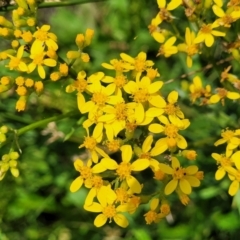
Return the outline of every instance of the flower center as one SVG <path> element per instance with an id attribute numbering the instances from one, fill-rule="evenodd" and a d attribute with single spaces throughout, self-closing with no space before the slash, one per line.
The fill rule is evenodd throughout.
<path id="1" fill-rule="evenodd" d="M 37 65 L 42 65 L 43 63 L 44 54 L 42 52 L 41 54 L 35 55 L 33 59 L 33 62 Z"/>
<path id="2" fill-rule="evenodd" d="M 104 106 L 107 100 L 108 96 L 106 94 L 99 92 L 95 92 L 95 94 L 94 92 L 91 100 L 97 105 L 100 106 Z"/>
<path id="3" fill-rule="evenodd" d="M 138 157 L 141 159 L 146 159 L 150 160 L 151 158 L 151 157 L 150 153 L 143 153 Z"/>
<path id="4" fill-rule="evenodd" d="M 114 82 L 116 84 L 117 88 L 121 88 L 127 83 L 126 78 L 124 75 L 119 75 L 115 77 Z"/>
<path id="5" fill-rule="evenodd" d="M 96 146 L 97 142 L 96 142 L 95 138 L 91 137 L 85 137 L 85 139 L 84 143 L 83 143 L 86 148 L 90 150 L 93 150 Z"/>
<path id="6" fill-rule="evenodd" d="M 135 69 L 137 72 L 141 72 L 145 70 L 145 61 L 141 59 L 135 59 Z"/>
<path id="7" fill-rule="evenodd" d="M 116 109 L 116 113 L 115 113 L 117 121 L 118 120 L 125 120 L 127 116 L 126 106 L 125 103 L 119 103 L 115 105 Z"/>
<path id="8" fill-rule="evenodd" d="M 107 141 L 106 144 L 107 147 L 110 152 L 115 152 L 119 150 L 120 146 L 120 141 L 118 140 L 114 140 L 110 141 Z"/>
<path id="9" fill-rule="evenodd" d="M 223 168 L 224 167 L 232 166 L 232 163 L 230 159 L 224 156 L 222 156 L 219 162 Z"/>
<path id="10" fill-rule="evenodd" d="M 99 188 L 103 186 L 103 182 L 102 177 L 98 176 L 93 176 L 92 180 L 91 178 L 92 182 L 92 186 L 98 189 L 101 189 Z"/>
<path id="11" fill-rule="evenodd" d="M 92 175 L 92 173 L 91 168 L 90 168 L 87 166 L 81 166 L 79 169 L 79 171 L 83 179 L 89 179 Z"/>
<path id="12" fill-rule="evenodd" d="M 116 171 L 118 176 L 120 177 L 120 181 L 121 180 L 125 179 L 131 175 L 131 165 L 130 163 L 122 162 L 118 167 Z"/>
<path id="13" fill-rule="evenodd" d="M 177 167 L 175 170 L 174 168 L 173 177 L 175 180 L 179 180 L 183 178 L 186 174 L 185 169 L 181 167 Z"/>
<path id="14" fill-rule="evenodd" d="M 198 49 L 196 45 L 191 45 L 187 47 L 187 53 L 189 56 L 196 55 L 194 54 L 198 53 Z"/>
<path id="15" fill-rule="evenodd" d="M 159 180 L 159 181 L 163 180 L 163 179 L 165 175 L 165 173 L 161 170 L 160 169 L 154 172 L 154 179 Z"/>
<path id="16" fill-rule="evenodd" d="M 205 34 L 210 34 L 212 30 L 211 27 L 211 25 L 209 24 L 207 25 L 203 25 L 201 29 L 201 32 Z"/>
<path id="17" fill-rule="evenodd" d="M 138 103 L 143 103 L 147 101 L 149 97 L 149 95 L 147 89 L 139 89 L 139 90 L 135 92 L 134 97 L 134 101 Z"/>
<path id="18" fill-rule="evenodd" d="M 229 140 L 234 136 L 234 132 L 230 130 L 225 130 L 227 131 L 222 132 L 221 136 L 226 140 L 228 141 Z"/>
<path id="19" fill-rule="evenodd" d="M 160 9 L 159 15 L 162 20 L 170 21 L 171 19 L 171 15 L 166 8 L 161 8 L 163 9 Z"/>
<path id="20" fill-rule="evenodd" d="M 83 79 L 79 79 L 73 83 L 73 85 L 77 91 L 82 92 L 84 92 L 87 86 L 87 81 Z"/>
<path id="21" fill-rule="evenodd" d="M 114 68 L 117 72 L 122 72 L 124 69 L 123 63 L 125 63 L 121 60 L 117 60 L 115 59 L 112 64 Z"/>
<path id="22" fill-rule="evenodd" d="M 122 188 L 118 188 L 117 190 L 116 188 L 116 192 L 115 190 L 117 197 L 116 202 L 120 202 L 120 204 L 126 203 L 128 200 L 128 195 L 126 190 Z"/>
<path id="23" fill-rule="evenodd" d="M 48 39 L 48 35 L 47 37 L 48 33 L 48 32 L 43 31 L 39 29 L 35 32 L 34 36 L 35 38 L 41 40 L 39 41 L 44 41 Z"/>
<path id="24" fill-rule="evenodd" d="M 157 220 L 158 215 L 157 214 L 155 211 L 151 211 L 147 212 L 144 216 L 145 216 L 146 225 L 147 223 L 148 225 Z"/>
<path id="25" fill-rule="evenodd" d="M 171 124 L 167 125 L 166 125 L 164 133 L 166 133 L 164 134 L 171 138 L 175 138 L 177 137 L 178 129 L 175 125 Z"/>
<path id="26" fill-rule="evenodd" d="M 173 104 L 170 104 L 170 103 L 166 105 L 165 109 L 165 113 L 169 115 L 175 115 L 176 113 L 179 109 L 179 107 L 178 107 Z"/>
<path id="27" fill-rule="evenodd" d="M 117 213 L 116 210 L 115 206 L 111 205 L 109 205 L 105 207 L 104 206 L 103 213 L 106 217 L 110 219 L 110 223 L 112 220 L 112 219 L 116 214 Z"/>
<path id="28" fill-rule="evenodd" d="M 223 88 L 217 88 L 217 94 L 221 97 L 219 98 L 223 98 L 226 97 L 227 93 L 227 90 Z"/>

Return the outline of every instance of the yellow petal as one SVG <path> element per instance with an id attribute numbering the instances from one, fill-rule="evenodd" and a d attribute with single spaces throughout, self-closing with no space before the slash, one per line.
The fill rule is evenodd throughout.
<path id="1" fill-rule="evenodd" d="M 225 176 L 226 172 L 224 169 L 224 168 L 221 167 L 220 169 L 219 167 L 215 174 L 215 178 L 216 180 L 220 180 Z"/>
<path id="2" fill-rule="evenodd" d="M 163 171 L 163 172 L 168 174 L 171 175 L 173 174 L 173 169 L 168 165 L 161 163 L 159 163 L 160 170 Z"/>
<path id="3" fill-rule="evenodd" d="M 75 192 L 79 190 L 81 187 L 83 183 L 83 181 L 82 177 L 78 177 L 71 183 L 70 187 L 70 191 L 73 192 Z"/>
<path id="4" fill-rule="evenodd" d="M 144 120 L 145 115 L 143 106 L 140 102 L 139 105 L 138 103 L 135 109 L 135 117 L 137 122 L 140 123 Z"/>
<path id="5" fill-rule="evenodd" d="M 174 180 L 174 179 L 170 181 L 166 186 L 164 190 L 165 195 L 170 195 L 176 188 L 178 184 L 178 180 Z"/>
<path id="6" fill-rule="evenodd" d="M 118 165 L 116 161 L 110 158 L 104 158 L 102 159 L 100 164 L 103 164 L 105 168 L 110 169 L 108 170 L 113 170 L 117 169 Z"/>
<path id="7" fill-rule="evenodd" d="M 132 149 L 131 145 L 122 145 L 124 146 L 120 146 L 122 147 L 120 148 L 122 152 L 122 161 L 125 162 L 130 162 L 130 161 L 132 157 Z"/>
<path id="8" fill-rule="evenodd" d="M 186 179 L 182 178 L 183 179 L 180 179 L 179 183 L 180 189 L 181 189 L 183 193 L 188 194 L 190 194 L 192 190 L 192 188 L 190 184 Z"/>
<path id="9" fill-rule="evenodd" d="M 107 217 L 103 214 L 99 214 L 95 219 L 94 221 L 94 225 L 97 227 L 100 227 L 104 225 L 107 221 Z"/>
<path id="10" fill-rule="evenodd" d="M 137 179 L 132 176 L 131 176 L 126 179 L 126 180 L 129 187 L 133 193 L 140 193 L 142 189 L 141 185 L 140 184 Z"/>
<path id="11" fill-rule="evenodd" d="M 135 161 L 134 161 L 131 166 L 133 167 L 131 169 L 134 171 L 141 171 L 149 167 L 150 163 L 148 159 L 139 159 Z"/>
<path id="12" fill-rule="evenodd" d="M 154 106 L 160 108 L 164 108 L 166 105 L 166 103 L 164 99 L 159 95 L 153 95 L 155 96 L 151 96 L 149 100 L 150 103 Z"/>
<path id="13" fill-rule="evenodd" d="M 144 153 L 150 152 L 148 151 L 152 148 L 151 147 L 153 141 L 153 137 L 154 136 L 150 135 L 144 140 L 142 147 L 143 154 Z"/>
<path id="14" fill-rule="evenodd" d="M 90 205 L 84 205 L 84 209 L 91 212 L 98 212 L 96 213 L 101 212 L 102 212 L 103 208 L 99 203 L 94 202 Z"/>
<path id="15" fill-rule="evenodd" d="M 127 219 L 124 215 L 120 214 L 116 214 L 113 218 L 117 225 L 119 225 L 121 227 L 126 228 L 129 224 Z"/>
<path id="16" fill-rule="evenodd" d="M 172 104 L 176 103 L 178 99 L 178 92 L 177 91 L 173 91 L 171 92 L 170 92 L 167 98 L 168 102 Z"/>
<path id="17" fill-rule="evenodd" d="M 151 124 L 150 123 L 148 130 L 153 133 L 160 133 L 164 131 L 164 127 L 162 125 L 155 123 Z"/>
<path id="18" fill-rule="evenodd" d="M 239 182 L 236 180 L 234 180 L 231 184 L 229 188 L 229 189 L 228 193 L 232 196 L 234 196 L 237 192 L 239 189 Z"/>
<path id="19" fill-rule="evenodd" d="M 91 188 L 85 200 L 85 204 L 86 206 L 90 206 L 93 202 L 93 199 L 96 197 L 97 193 L 96 188 Z"/>

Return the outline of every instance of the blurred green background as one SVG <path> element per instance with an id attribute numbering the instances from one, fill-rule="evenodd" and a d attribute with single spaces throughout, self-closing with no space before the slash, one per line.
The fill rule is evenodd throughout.
<path id="1" fill-rule="evenodd" d="M 217 166 L 211 156 L 211 152 L 224 153 L 224 147 L 214 148 L 213 143 L 220 137 L 221 129 L 226 127 L 239 128 L 239 119 L 240 109 L 237 104 L 227 101 L 224 107 L 220 105 L 200 107 L 190 103 L 188 95 L 182 88 L 182 80 L 178 79 L 171 84 L 164 85 L 163 95 L 167 96 L 170 90 L 178 89 L 181 99 L 179 103 L 185 114 L 186 118 L 190 119 L 191 125 L 183 134 L 189 142 L 189 147 L 198 150 L 197 165 L 206 173 L 200 188 L 195 189 L 191 196 L 192 201 L 187 207 L 183 206 L 175 196 L 171 197 L 172 207 L 172 216 L 162 221 L 158 224 L 146 225 L 143 216 L 149 209 L 148 205 L 141 206 L 134 215 L 129 217 L 130 226 L 126 229 L 122 229 L 112 223 L 98 230 L 92 223 L 96 215 L 83 211 L 83 203 L 87 192 L 83 189 L 76 193 L 69 193 L 70 182 L 77 177 L 77 173 L 73 167 L 73 159 L 84 153 L 77 148 L 84 137 L 80 124 L 75 123 L 80 119 L 80 115 L 74 118 L 62 120 L 43 129 L 38 129 L 28 132 L 20 137 L 18 141 L 23 153 L 19 161 L 20 175 L 16 180 L 8 173 L 4 180 L 0 182 L 0 240 L 23 240 L 27 239 L 72 240 L 84 239 L 99 240 L 115 240 L 126 239 L 147 240 L 154 239 L 173 240 L 182 239 L 197 240 L 208 239 L 225 240 L 239 239 L 240 233 L 240 192 L 232 199 L 227 192 L 230 181 L 226 179 L 218 183 L 214 177 Z M 85 66 L 85 70 L 90 74 L 96 71 L 104 71 L 100 64 L 119 57 L 120 52 L 125 52 L 134 57 L 141 51 L 146 51 L 149 59 L 156 61 L 155 65 L 159 70 L 162 81 L 177 78 L 183 74 L 205 66 L 207 60 L 202 57 L 195 59 L 192 69 L 187 69 L 184 55 L 179 54 L 168 59 L 160 58 L 156 59 L 158 44 L 149 35 L 147 26 L 158 11 L 156 1 L 140 0 L 111 0 L 106 2 L 96 3 L 90 3 L 76 6 L 46 9 L 39 9 L 39 26 L 46 24 L 51 24 L 51 31 L 57 34 L 60 48 L 59 53 L 64 59 L 68 50 L 76 50 L 75 43 L 76 34 L 85 32 L 86 28 L 91 28 L 95 30 L 93 43 L 87 50 L 91 57 L 91 62 Z M 65 94 L 64 90 L 67 83 L 60 81 L 56 83 L 47 83 L 45 93 L 39 98 L 32 96 L 26 112 L 20 113 L 15 112 L 16 97 L 11 94 L 1 94 L 0 99 L 0 125 L 5 124 L 16 129 L 20 128 L 30 123 L 52 116 L 57 113 L 66 112 L 77 108 L 75 94 Z M 214 86 L 214 82 L 219 76 L 218 69 L 212 69 L 200 74 L 204 82 Z M 63 143 L 63 136 L 75 132 L 69 139 Z M 239 74 L 239 63 L 233 63 L 234 70 Z M 6 146 L 0 149 L 1 156 L 7 151 Z M 184 25 L 178 20 L 178 29 L 183 29 Z M 179 19 L 183 17 L 181 12 L 177 12 Z M 190 82 L 193 76 L 183 79 Z"/>

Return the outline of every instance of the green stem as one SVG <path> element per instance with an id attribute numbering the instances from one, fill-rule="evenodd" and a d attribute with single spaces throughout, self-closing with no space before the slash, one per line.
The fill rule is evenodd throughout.
<path id="1" fill-rule="evenodd" d="M 38 7 L 39 8 L 51 8 L 55 7 L 70 6 L 81 4 L 90 3 L 95 3 L 107 1 L 108 0 L 71 0 L 71 1 L 53 2 L 44 2 L 39 4 Z M 15 3 L 15 5 L 12 5 L 0 8 L 0 12 L 7 12 L 17 8 L 18 7 Z"/>
<path id="2" fill-rule="evenodd" d="M 32 130 L 36 128 L 41 127 L 51 122 L 56 121 L 72 116 L 76 115 L 76 111 L 73 111 L 60 115 L 52 117 L 42 120 L 39 121 L 26 126 L 21 128 L 18 130 L 17 131 L 17 136 L 19 136 L 28 131 Z"/>

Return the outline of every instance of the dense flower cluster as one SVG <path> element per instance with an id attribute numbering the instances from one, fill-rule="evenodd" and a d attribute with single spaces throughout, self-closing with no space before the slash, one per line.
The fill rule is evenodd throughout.
<path id="1" fill-rule="evenodd" d="M 128 221 L 125 213 L 133 214 L 141 204 L 149 203 L 149 211 L 143 215 L 147 224 L 156 223 L 167 216 L 171 211 L 171 203 L 169 195 L 176 194 L 183 205 L 187 205 L 190 200 L 190 195 L 194 187 L 199 187 L 204 176 L 203 172 L 199 170 L 197 165 L 192 164 L 198 155 L 194 149 L 189 149 L 185 131 L 190 126 L 190 120 L 186 118 L 179 104 L 179 92 L 174 90 L 167 93 L 164 89 L 166 84 L 160 77 L 159 70 L 154 67 L 154 62 L 148 59 L 146 52 L 141 51 L 134 58 L 126 53 L 121 53 L 119 58 L 113 59 L 108 63 L 102 63 L 102 71 L 89 74 L 82 69 L 73 75 L 75 60 L 86 63 L 91 59 L 88 54 L 83 52 L 84 48 L 90 45 L 94 34 L 93 30 L 87 29 L 85 34 L 78 34 L 75 40 L 77 50 L 71 50 L 66 53 L 66 61 L 58 56 L 58 47 L 57 36 L 50 31 L 50 25 L 37 26 L 36 14 L 37 10 L 37 3 L 33 0 L 17 0 L 18 8 L 12 12 L 12 22 L 0 15 L 0 36 L 11 41 L 11 48 L 0 52 L 0 59 L 8 70 L 21 74 L 14 78 L 10 76 L 0 76 L 0 93 L 14 89 L 19 98 L 16 104 L 16 110 L 21 111 L 25 110 L 28 98 L 33 91 L 40 95 L 44 89 L 45 80 L 55 81 L 62 79 L 70 81 L 65 89 L 68 94 L 76 93 L 76 101 L 80 114 L 87 116 L 81 125 L 86 131 L 84 140 L 79 147 L 88 153 L 88 160 L 78 159 L 73 163 L 78 175 L 71 184 L 70 191 L 75 192 L 84 187 L 89 190 L 85 200 L 84 209 L 91 212 L 99 213 L 94 220 L 95 226 L 101 227 L 108 221 L 115 221 L 120 227 L 128 227 Z M 216 39 L 223 39 L 236 21 L 240 19 L 240 2 L 233 1 L 223 4 L 222 0 L 207 1 L 157 0 L 159 10 L 149 25 L 149 33 L 160 45 L 156 55 L 160 58 L 168 58 L 177 53 L 186 55 L 186 67 L 191 68 L 196 58 L 203 52 L 217 44 Z M 226 99 L 235 100 L 239 99 L 240 81 L 237 76 L 229 73 L 231 66 L 222 71 L 219 85 L 227 81 L 231 84 L 232 88 L 218 87 L 213 93 L 211 83 L 205 84 L 197 74 L 188 86 L 191 102 L 201 105 L 208 105 L 220 102 L 224 105 Z M 213 152 L 212 156 L 217 162 L 218 168 L 215 179 L 220 180 L 227 174 L 232 182 L 229 189 L 229 195 L 235 195 L 239 188 L 240 178 L 240 153 L 238 149 L 240 144 L 240 130 L 233 131 L 227 130 L 222 133 L 222 139 L 218 140 L 215 145 L 227 143 L 226 153 L 222 155 Z M 0 165 L 0 180 L 2 180 L 9 167 L 13 176 L 18 177 L 17 160 L 18 154 L 12 151 L 8 154 L 3 155 Z M 173 25 L 176 18 L 173 13 L 177 9 L 184 12 L 187 19 L 192 23 L 184 29 L 185 39 Z M 225 43 L 226 53 L 235 59 L 240 60 L 238 36 L 231 36 L 232 39 Z M 144 197 L 145 190 L 145 180 L 142 173 L 147 172 L 152 172 L 149 181 L 157 186 L 155 191 Z M 212 11 L 215 19 L 201 18 L 202 9 Z M 6 128 L 0 127 L 0 143 L 5 142 Z M 37 72 L 38 77 L 33 77 L 32 72 Z M 109 76 L 104 72 L 113 72 Z M 171 27 L 164 29 L 170 23 Z"/>

